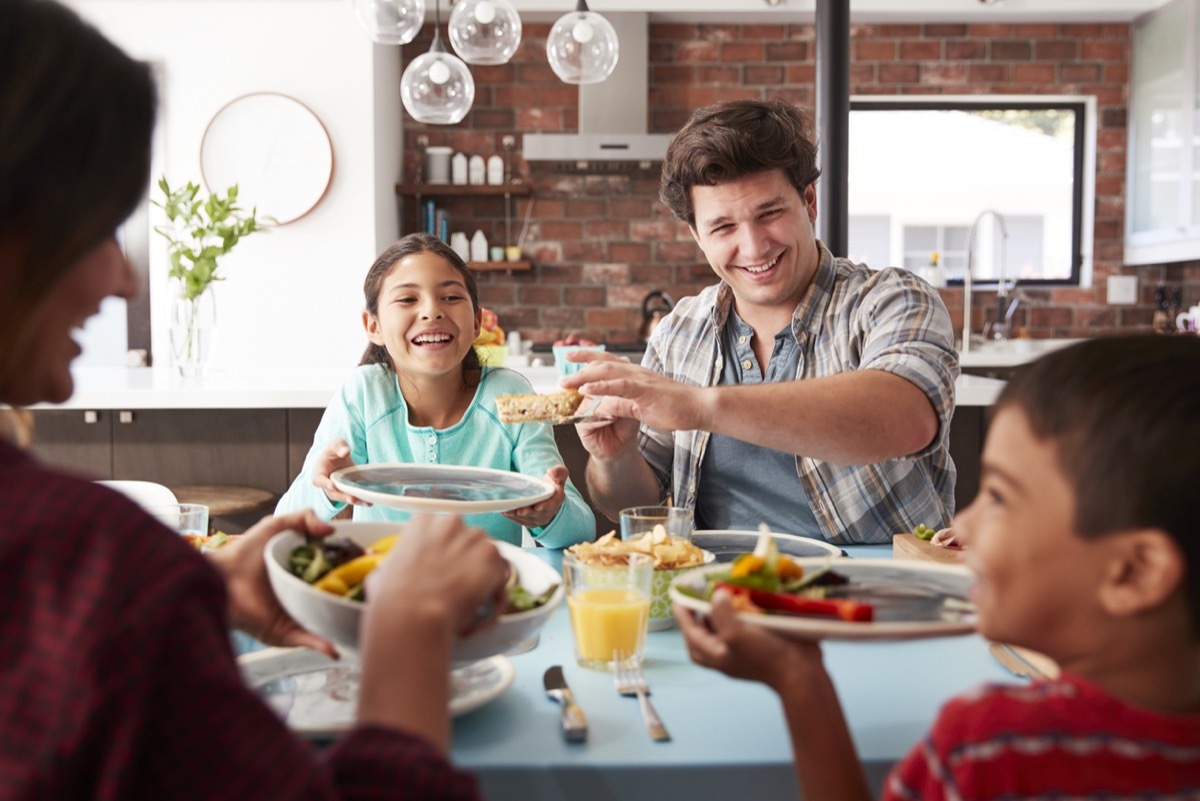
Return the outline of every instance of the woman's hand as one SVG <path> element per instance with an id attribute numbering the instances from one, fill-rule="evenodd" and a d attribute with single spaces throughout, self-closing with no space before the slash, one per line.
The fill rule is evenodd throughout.
<path id="1" fill-rule="evenodd" d="M 293 647 L 298 646 L 306 647 L 336 658 L 338 653 L 331 643 L 304 629 L 283 610 L 270 586 L 264 556 L 265 545 L 274 534 L 288 529 L 324 537 L 334 531 L 333 526 L 319 519 L 312 510 L 276 517 L 266 517 L 242 535 L 231 539 L 228 543 L 207 555 L 225 578 L 229 599 L 232 626 L 270 645 Z"/>
<path id="2" fill-rule="evenodd" d="M 322 490 L 330 501 L 362 506 L 370 506 L 373 504 L 340 491 L 334 484 L 330 476 L 337 470 L 355 465 L 350 456 L 350 447 L 343 439 L 336 439 L 330 443 L 318 459 L 314 467 L 313 476 L 313 485 Z"/>
<path id="3" fill-rule="evenodd" d="M 545 475 L 545 479 L 555 484 L 553 495 L 545 500 L 532 505 L 505 512 L 503 516 L 529 529 L 546 526 L 554 519 L 565 500 L 565 486 L 569 473 L 565 465 L 557 465 L 550 468 Z"/>

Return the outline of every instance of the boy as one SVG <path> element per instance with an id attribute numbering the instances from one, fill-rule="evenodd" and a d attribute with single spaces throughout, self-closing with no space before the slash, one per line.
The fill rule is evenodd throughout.
<path id="1" fill-rule="evenodd" d="M 1200 485 L 1200 338 L 1196 337 L 1125 336 L 1090 340 L 1053 353 L 1017 373 L 1001 393 L 985 445 L 980 495 L 953 522 L 966 543 L 965 562 L 977 577 L 972 592 L 982 636 L 1035 649 L 1055 659 L 1063 670 L 1060 679 L 1024 685 L 990 685 L 946 703 L 929 733 L 892 772 L 883 791 L 885 799 L 1000 798 L 1200 798 L 1200 507 L 1193 496 Z M 736 677 L 762 680 L 779 693 L 788 720 L 803 797 L 818 799 L 868 798 L 868 792 L 836 695 L 822 664 L 819 644 L 788 641 L 738 620 L 726 598 L 717 598 L 707 627 L 680 609 L 677 615 L 693 660 Z"/>

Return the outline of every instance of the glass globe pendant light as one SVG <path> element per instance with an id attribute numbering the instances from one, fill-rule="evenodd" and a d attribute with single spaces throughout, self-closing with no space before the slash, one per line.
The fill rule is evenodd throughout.
<path id="1" fill-rule="evenodd" d="M 563 82 L 575 84 L 588 84 L 602 82 L 611 75 L 617 63 L 619 55 L 619 42 L 615 29 L 609 21 L 601 15 L 590 11 L 585 0 L 578 0 L 575 11 L 565 14 L 554 23 L 547 38 L 547 53 L 550 66 Z"/>
<path id="2" fill-rule="evenodd" d="M 448 32 L 452 47 L 464 61 L 470 64 L 491 65 L 507 63 L 516 51 L 521 39 L 522 25 L 519 15 L 510 0 L 459 0 L 454 7 L 448 23 Z"/>
<path id="3" fill-rule="evenodd" d="M 425 0 L 354 0 L 354 10 L 359 23 L 368 33 L 373 41 L 381 44 L 402 45 L 412 41 L 424 23 L 426 7 Z"/>
<path id="4" fill-rule="evenodd" d="M 401 97 L 404 107 L 415 120 L 425 123 L 446 125 L 458 123 L 464 118 L 472 106 L 475 92 L 474 80 L 466 64 L 458 57 L 447 52 L 440 34 L 440 17 L 437 0 L 435 0 L 435 24 L 434 37 L 428 52 L 413 59 L 403 73 L 401 83 Z"/>

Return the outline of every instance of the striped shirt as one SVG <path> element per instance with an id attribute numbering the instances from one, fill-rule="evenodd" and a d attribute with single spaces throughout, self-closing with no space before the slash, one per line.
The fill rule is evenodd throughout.
<path id="1" fill-rule="evenodd" d="M 1124 703 L 1078 677 L 1064 676 L 1058 680 L 1027 685 L 989 685 L 947 702 L 931 731 L 890 774 L 884 789 L 884 801 L 1034 801 L 1102 799 L 1116 801 L 1200 801 L 1200 715 L 1182 716 L 1153 712 Z"/>
<path id="2" fill-rule="evenodd" d="M 925 393 L 939 417 L 939 434 L 922 450 L 904 457 L 864 466 L 841 465 L 797 455 L 796 468 L 806 500 L 826 540 L 840 544 L 887 543 L 895 532 L 910 531 L 917 525 L 947 527 L 954 510 L 955 468 L 948 452 L 949 428 L 954 407 L 954 383 L 959 371 L 950 316 L 935 289 L 906 271 L 892 268 L 876 271 L 833 256 L 822 245 L 820 264 L 791 321 L 801 354 L 796 380 L 834 375 L 854 370 L 878 370 L 904 377 Z M 642 365 L 671 379 L 698 386 L 718 385 L 724 366 L 718 339 L 733 306 L 733 292 L 724 281 L 680 302 L 655 330 L 647 346 Z M 710 433 L 702 431 L 662 432 L 643 426 L 639 438 L 640 452 L 658 476 L 662 497 L 670 492 L 676 505 L 695 508 L 700 468 Z M 759 521 L 742 521 L 737 527 L 754 529 Z"/>

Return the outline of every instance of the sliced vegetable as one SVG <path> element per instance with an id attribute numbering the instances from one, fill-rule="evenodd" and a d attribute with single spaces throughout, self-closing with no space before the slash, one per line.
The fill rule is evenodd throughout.
<path id="1" fill-rule="evenodd" d="M 811 615 L 835 618 L 849 622 L 871 622 L 874 618 L 874 609 L 870 604 L 844 599 L 817 599 L 801 595 L 762 590 L 729 583 L 719 583 L 716 588 L 728 590 L 731 594 L 745 596 L 756 606 L 766 611 L 797 615 Z"/>
<path id="2" fill-rule="evenodd" d="M 916 527 L 913 532 L 914 536 L 922 540 L 931 540 L 936 533 L 935 530 L 922 524 Z"/>
<path id="3" fill-rule="evenodd" d="M 347 595 L 352 588 L 362 583 L 367 575 L 378 566 L 384 555 L 379 553 L 368 553 L 349 561 L 331 570 L 314 583 L 314 587 L 339 595 Z"/>

